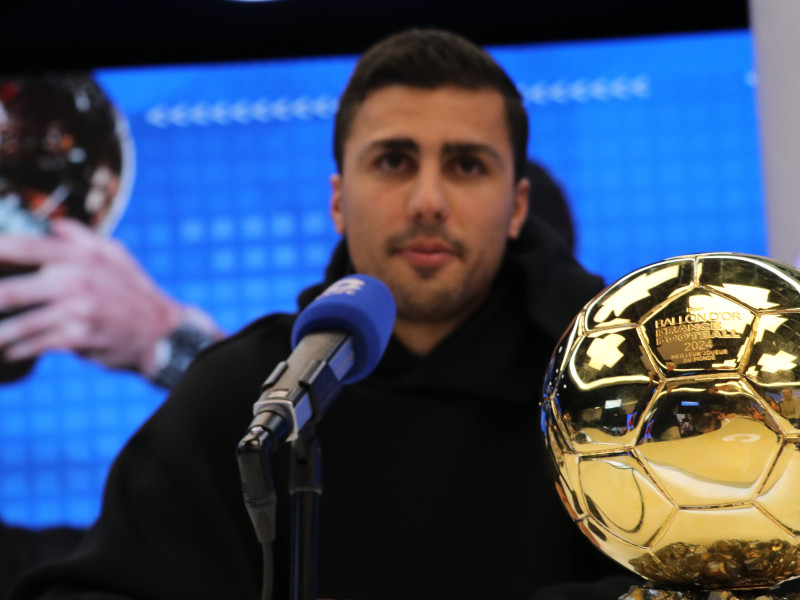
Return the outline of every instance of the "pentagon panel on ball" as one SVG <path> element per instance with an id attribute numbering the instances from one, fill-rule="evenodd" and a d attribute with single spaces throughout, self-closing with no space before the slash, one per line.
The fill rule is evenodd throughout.
<path id="1" fill-rule="evenodd" d="M 558 492 L 572 519 L 598 548 L 648 581 L 642 590 L 670 590 L 673 598 L 687 598 L 686 594 L 726 589 L 736 597 L 747 597 L 746 591 L 772 587 L 800 575 L 800 344 L 800 271 L 771 259 L 728 252 L 677 257 L 642 268 L 611 285 L 582 309 L 555 349 L 543 388 L 542 427 Z"/>

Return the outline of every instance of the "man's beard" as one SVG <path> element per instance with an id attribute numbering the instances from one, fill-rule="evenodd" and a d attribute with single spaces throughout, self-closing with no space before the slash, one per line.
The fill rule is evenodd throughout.
<path id="1" fill-rule="evenodd" d="M 415 322 L 430 322 L 445 321 L 457 316 L 464 307 L 464 282 L 438 283 L 434 279 L 442 274 L 439 268 L 418 268 L 414 269 L 419 279 L 415 282 L 392 282 L 389 273 L 384 281 L 393 291 L 397 307 L 397 315 L 399 319 Z M 390 237 L 386 242 L 385 249 L 390 255 L 412 240 L 422 238 L 442 240 L 451 248 L 457 261 L 463 260 L 467 253 L 466 244 L 452 236 L 438 225 L 414 224 L 404 232 Z"/>
<path id="2" fill-rule="evenodd" d="M 461 296 L 461 290 L 455 290 L 451 288 L 446 288 L 430 290 L 422 290 L 418 289 L 425 286 L 425 281 L 418 283 L 417 289 L 408 289 L 409 286 L 395 287 L 394 292 L 397 309 L 397 319 L 409 322 L 436 322 L 447 321 L 458 316 L 464 308 L 465 301 Z"/>

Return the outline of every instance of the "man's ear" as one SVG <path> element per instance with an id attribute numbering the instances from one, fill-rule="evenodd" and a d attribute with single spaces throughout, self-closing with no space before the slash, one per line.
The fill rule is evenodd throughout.
<path id="1" fill-rule="evenodd" d="M 333 174 L 330 178 L 331 190 L 330 212 L 336 231 L 341 235 L 346 234 L 346 220 L 344 214 L 344 208 L 343 204 L 341 175 L 337 174 Z"/>
<path id="2" fill-rule="evenodd" d="M 516 239 L 519 235 L 528 213 L 529 207 L 529 199 L 530 181 L 526 178 L 522 178 L 515 186 L 512 215 L 509 223 L 508 236 L 511 239 Z"/>

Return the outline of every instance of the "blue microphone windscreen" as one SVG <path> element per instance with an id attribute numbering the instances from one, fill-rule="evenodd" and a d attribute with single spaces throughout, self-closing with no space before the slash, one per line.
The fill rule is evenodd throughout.
<path id="1" fill-rule="evenodd" d="M 372 372 L 382 357 L 392 332 L 396 313 L 395 301 L 388 287 L 376 278 L 361 274 L 355 274 L 341 279 L 330 286 L 301 312 L 295 322 L 292 332 L 292 348 L 296 346 L 305 335 L 316 332 L 335 330 L 345 330 L 350 333 L 354 348 L 355 363 L 342 380 L 343 385 L 361 380 Z"/>

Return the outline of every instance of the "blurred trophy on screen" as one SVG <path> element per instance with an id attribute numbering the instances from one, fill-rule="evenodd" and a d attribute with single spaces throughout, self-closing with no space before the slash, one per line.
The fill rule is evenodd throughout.
<path id="1" fill-rule="evenodd" d="M 134 150 L 126 120 L 89 73 L 48 73 L 34 75 L 0 76 L 0 234 L 29 235 L 46 235 L 50 221 L 55 218 L 68 217 L 81 221 L 100 233 L 107 233 L 112 230 L 127 204 L 134 171 Z M 18 379 L 30 371 L 34 361 L 7 362 L 0 359 L 0 382 Z M 0 278 L 26 271 L 23 266 L 0 263 Z M 0 319 L 9 314 L 0 313 Z"/>
<path id="2" fill-rule="evenodd" d="M 676 257 L 640 269 L 613 284 L 584 307 L 556 347 L 544 383 L 541 422 L 559 494 L 572 519 L 600 550 L 646 580 L 622 597 L 627 599 L 690 600 L 782 598 L 778 584 L 800 576 L 800 271 L 768 258 L 730 253 L 715 253 Z"/>
<path id="3" fill-rule="evenodd" d="M 54 73 L 0 78 L 0 233 L 43 233 L 50 218 L 69 217 L 82 221 L 98 231 L 109 233 L 123 211 L 127 202 L 133 175 L 134 157 L 132 142 L 126 120 L 89 73 Z"/>

